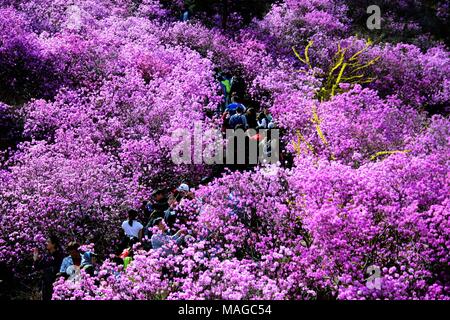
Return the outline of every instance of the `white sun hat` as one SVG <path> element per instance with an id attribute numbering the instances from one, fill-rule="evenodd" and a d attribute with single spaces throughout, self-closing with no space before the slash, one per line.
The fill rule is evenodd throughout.
<path id="1" fill-rule="evenodd" d="M 189 192 L 190 190 L 189 186 L 186 184 L 181 184 L 177 189 L 177 191 L 182 192 Z"/>

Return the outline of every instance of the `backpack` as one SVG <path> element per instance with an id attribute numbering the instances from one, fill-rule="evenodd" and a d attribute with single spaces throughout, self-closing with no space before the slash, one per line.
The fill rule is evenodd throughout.
<path id="1" fill-rule="evenodd" d="M 241 125 L 245 125 L 246 121 L 244 119 L 245 115 L 241 114 L 242 115 L 236 114 L 232 116 L 229 121 L 229 127 L 233 129 L 237 126 L 241 124 Z"/>

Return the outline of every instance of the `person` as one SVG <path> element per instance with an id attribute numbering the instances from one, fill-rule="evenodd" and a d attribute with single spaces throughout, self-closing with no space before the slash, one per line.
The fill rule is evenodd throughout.
<path id="1" fill-rule="evenodd" d="M 120 264 L 123 264 L 124 270 L 126 270 L 133 260 L 133 254 L 134 256 L 133 250 L 132 248 L 128 248 L 124 250 L 123 251 L 120 255 L 120 259 L 122 259 L 122 263 Z"/>
<path id="2" fill-rule="evenodd" d="M 185 197 L 190 191 L 190 186 L 185 183 L 183 183 L 178 186 L 176 190 L 177 191 L 177 195 L 178 201 Z"/>
<path id="3" fill-rule="evenodd" d="M 167 226 L 162 218 L 159 218 L 154 221 L 153 227 L 158 227 L 159 232 L 153 234 L 151 238 L 152 249 L 157 249 L 162 248 L 168 245 L 172 242 L 174 242 L 179 245 L 183 242 L 186 232 L 183 230 L 179 230 L 176 234 L 171 236 L 169 230 Z M 167 252 L 169 252 L 171 248 L 166 248 Z"/>
<path id="4" fill-rule="evenodd" d="M 225 105 L 226 107 L 230 102 L 230 98 L 232 83 L 232 77 L 228 74 L 226 74 L 218 73 L 218 81 L 219 81 L 223 92 Z"/>
<path id="5" fill-rule="evenodd" d="M 178 202 L 176 199 L 174 195 L 171 195 L 168 200 L 169 204 L 170 207 L 164 213 L 164 220 L 169 227 L 169 228 L 173 228 L 176 222 L 177 217 L 176 210 L 175 210 L 178 204 Z"/>
<path id="6" fill-rule="evenodd" d="M 83 257 L 85 262 L 83 266 L 83 271 L 84 269 L 86 273 L 92 276 L 94 275 L 96 271 L 97 261 L 97 256 L 95 253 L 91 252 L 87 252 L 83 254 Z"/>
<path id="7" fill-rule="evenodd" d="M 186 22 L 190 20 L 190 18 L 191 14 L 188 6 L 186 5 L 185 5 L 182 12 L 181 19 L 182 22 Z"/>
<path id="8" fill-rule="evenodd" d="M 245 82 L 242 78 L 237 76 L 233 76 L 231 80 L 231 92 L 232 92 L 239 96 L 243 96 L 247 90 L 246 90 L 245 86 Z"/>
<path id="9" fill-rule="evenodd" d="M 267 129 L 268 127 L 269 121 L 267 115 L 263 112 L 262 112 L 258 114 L 257 121 L 257 129 Z"/>
<path id="10" fill-rule="evenodd" d="M 67 251 L 70 255 L 63 259 L 58 275 L 64 276 L 70 280 L 76 280 L 80 275 L 80 270 L 87 266 L 92 264 L 90 253 L 88 252 L 81 254 L 79 250 L 80 246 L 77 242 L 70 242 L 67 247 Z"/>
<path id="11" fill-rule="evenodd" d="M 246 119 L 248 126 L 249 129 L 255 129 L 259 126 L 258 125 L 256 110 L 253 108 L 249 108 L 246 113 Z"/>
<path id="12" fill-rule="evenodd" d="M 152 211 L 150 211 L 152 207 L 151 206 L 148 201 L 144 200 L 143 202 L 142 200 L 141 210 L 144 220 L 144 221 L 148 221 L 149 217 L 150 218 Z"/>
<path id="13" fill-rule="evenodd" d="M 240 102 L 239 103 L 240 99 L 237 95 L 233 95 L 231 99 L 231 104 L 228 105 L 225 111 L 231 116 L 235 115 L 238 107 L 242 107 L 244 113 L 246 110 L 245 106 L 241 103 Z"/>
<path id="14" fill-rule="evenodd" d="M 270 139 L 269 137 L 265 137 L 259 144 L 260 150 L 262 150 L 262 155 L 267 158 L 271 158 L 272 156 L 272 151 L 276 152 L 276 148 L 274 151 L 272 148 L 274 146 L 278 146 L 280 142 L 279 143 L 279 139 Z"/>
<path id="15" fill-rule="evenodd" d="M 137 211 L 131 209 L 131 210 L 128 211 L 128 219 L 126 220 L 122 223 L 122 228 L 126 236 L 135 240 L 138 239 L 142 239 L 142 233 L 143 225 L 139 222 L 136 220 L 138 215 Z"/>
<path id="16" fill-rule="evenodd" d="M 192 189 L 186 194 L 185 199 L 190 200 L 194 200 L 195 198 L 195 194 L 193 190 Z"/>
<path id="17" fill-rule="evenodd" d="M 151 212 L 150 216 L 143 230 L 144 246 L 145 249 L 151 249 L 151 244 L 152 228 L 155 220 L 159 218 L 165 218 L 166 212 L 170 208 L 168 200 L 166 199 L 164 191 L 161 189 L 156 189 L 153 193 L 154 202 L 148 207 Z"/>
<path id="18" fill-rule="evenodd" d="M 152 195 L 154 199 L 153 203 L 149 206 L 149 211 L 152 212 L 152 216 L 155 210 L 160 215 L 169 208 L 169 205 L 167 199 L 163 190 L 162 189 L 158 189 L 154 191 Z"/>
<path id="19" fill-rule="evenodd" d="M 244 114 L 244 110 L 243 106 L 238 106 L 236 110 L 236 114 L 232 115 L 229 121 L 229 125 L 231 129 L 236 129 L 238 125 L 242 125 L 245 131 L 248 127 L 248 125 L 246 116 Z"/>
<path id="20" fill-rule="evenodd" d="M 263 112 L 265 115 L 267 119 L 268 123 L 273 122 L 273 118 L 271 114 L 270 113 L 269 108 L 265 107 L 263 110 Z"/>
<path id="21" fill-rule="evenodd" d="M 225 111 L 222 116 L 222 124 L 221 131 L 224 135 L 225 134 L 227 129 L 229 129 L 229 127 L 230 113 L 227 111 Z"/>
<path id="22" fill-rule="evenodd" d="M 61 265 L 64 258 L 64 255 L 61 249 L 59 239 L 55 236 L 51 235 L 47 240 L 46 245 L 47 255 L 43 256 L 39 255 L 39 250 L 35 247 L 33 254 L 34 265 L 35 269 L 42 271 L 41 291 L 42 295 L 42 300 L 46 301 L 51 300 L 53 292 L 53 284 L 55 281 Z"/>

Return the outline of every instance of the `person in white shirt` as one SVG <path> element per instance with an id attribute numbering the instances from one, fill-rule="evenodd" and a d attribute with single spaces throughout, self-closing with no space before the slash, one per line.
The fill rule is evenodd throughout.
<path id="1" fill-rule="evenodd" d="M 141 240 L 142 239 L 142 235 L 143 225 L 139 222 L 136 220 L 138 213 L 134 210 L 129 210 L 128 215 L 128 220 L 125 220 L 122 224 L 122 228 L 124 231 L 126 236 L 130 238 L 133 238 Z"/>

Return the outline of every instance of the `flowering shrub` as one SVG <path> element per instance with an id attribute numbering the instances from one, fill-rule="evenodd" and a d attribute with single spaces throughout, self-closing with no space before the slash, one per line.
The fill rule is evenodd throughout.
<path id="1" fill-rule="evenodd" d="M 376 79 L 370 86 L 376 88 L 381 94 L 386 95 L 394 94 L 401 98 L 405 102 L 417 107 L 425 108 L 431 112 L 436 112 L 436 108 L 440 106 L 448 106 L 450 101 L 449 92 L 449 81 L 448 76 L 450 69 L 450 59 L 447 50 L 442 47 L 434 47 L 429 49 L 424 53 L 417 46 L 403 44 L 393 45 L 387 44 L 387 45 L 376 48 L 369 54 L 372 56 L 381 56 L 380 62 L 372 67 L 376 75 Z"/>
<path id="2" fill-rule="evenodd" d="M 410 107 L 402 105 L 397 99 L 391 98 L 385 101 L 379 98 L 376 92 L 369 89 L 362 89 L 360 85 L 351 90 L 338 96 L 328 102 L 303 105 L 303 112 L 307 113 L 294 128 L 302 128 L 295 132 L 297 137 L 292 144 L 298 153 L 309 154 L 308 145 L 314 148 L 313 153 L 320 156 L 330 157 L 341 162 L 359 166 L 362 162 L 369 161 L 379 152 L 397 150 L 405 150 L 405 146 L 421 131 L 422 119 L 419 113 Z"/>
<path id="3" fill-rule="evenodd" d="M 209 169 L 201 166 L 177 166 L 172 163 L 170 153 L 175 143 L 171 137 L 173 131 L 182 128 L 193 130 L 193 121 L 204 121 L 205 126 L 210 121 L 205 116 L 204 110 L 214 109 L 219 100 L 210 62 L 187 48 L 164 48 L 155 37 L 140 34 L 137 39 L 130 28 L 126 37 L 117 37 L 127 28 L 135 27 L 156 28 L 158 26 L 139 18 L 129 21 L 116 17 L 115 24 L 106 23 L 105 29 L 91 30 L 93 39 L 85 40 L 75 35 L 63 33 L 45 40 L 55 56 L 62 56 L 72 79 L 80 81 L 74 89 L 62 88 L 52 101 L 34 100 L 24 106 L 25 120 L 24 134 L 29 138 L 8 161 L 7 169 L 13 182 L 9 183 L 1 195 L 9 202 L 2 217 L 6 221 L 1 230 L 2 246 L 0 252 L 1 259 L 9 262 L 27 259 L 31 249 L 45 240 L 45 235 L 52 231 L 68 239 L 92 241 L 107 247 L 107 243 L 117 238 L 119 224 L 127 207 L 138 206 L 159 185 L 174 186 L 183 179 L 200 180 Z M 96 77 L 84 81 L 86 69 Z"/>
<path id="4" fill-rule="evenodd" d="M 50 96 L 54 93 L 58 83 L 52 76 L 54 73 L 54 67 L 51 62 L 45 54 L 37 36 L 29 31 L 30 27 L 22 14 L 12 9 L 6 9 L 0 8 L 0 63 L 1 67 L 0 76 L 0 99 L 5 102 L 14 104 L 18 103 L 22 103 L 34 97 L 46 97 Z"/>
<path id="5" fill-rule="evenodd" d="M 417 298 L 436 299 L 448 298 L 448 275 L 445 271 L 448 264 L 447 236 L 449 225 L 446 211 L 448 188 L 445 154 L 421 157 L 394 155 L 384 161 L 365 165 L 356 170 L 344 165 L 322 161 L 315 163 L 309 159 L 299 159 L 295 169 L 268 168 L 252 172 L 231 174 L 197 191 L 198 200 L 185 204 L 184 212 L 198 213 L 196 217 L 190 215 L 192 235 L 195 239 L 185 248 L 176 248 L 171 254 L 165 255 L 161 251 L 139 252 L 131 266 L 124 272 L 106 263 L 96 278 L 86 277 L 80 284 L 60 283 L 56 285 L 55 298 L 124 299 L 307 299 L 330 297 L 345 299 L 368 299 L 372 298 L 399 299 Z M 380 267 L 382 290 L 367 286 L 368 269 L 371 265 Z"/>
<path id="6" fill-rule="evenodd" d="M 280 53 L 287 53 L 293 45 L 297 45 L 317 35 L 328 36 L 332 37 L 345 34 L 348 29 L 348 20 L 346 16 L 347 6 L 342 4 L 337 6 L 336 1 L 324 0 L 310 1 L 294 0 L 282 2 L 273 6 L 271 10 L 258 24 L 257 34 L 267 42 L 269 47 L 273 50 Z"/>

